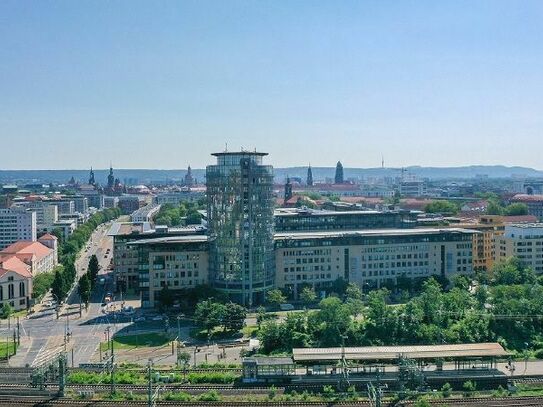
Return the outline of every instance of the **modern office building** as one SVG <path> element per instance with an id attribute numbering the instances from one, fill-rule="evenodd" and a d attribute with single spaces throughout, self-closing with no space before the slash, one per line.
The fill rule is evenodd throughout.
<path id="1" fill-rule="evenodd" d="M 513 224 L 505 226 L 505 233 L 497 239 L 496 250 L 497 260 L 503 260 L 509 257 L 517 257 L 526 267 L 530 267 L 538 274 L 543 274 L 543 223 L 532 223 L 530 224 Z"/>
<path id="2" fill-rule="evenodd" d="M 0 250 L 20 240 L 36 241 L 37 237 L 37 230 L 36 213 L 30 210 L 23 208 L 11 208 L 7 209 L 0 209 Z"/>
<path id="3" fill-rule="evenodd" d="M 206 171 L 207 189 L 208 233 L 210 241 L 210 281 L 212 286 L 228 294 L 234 301 L 249 306 L 263 302 L 265 293 L 274 286 L 275 275 L 273 238 L 274 228 L 273 167 L 262 163 L 266 153 L 239 151 L 241 152 L 225 152 L 212 154 L 217 158 L 217 164 L 208 166 Z"/>
<path id="4" fill-rule="evenodd" d="M 19 206 L 26 208 L 35 212 L 36 214 L 36 221 L 37 233 L 42 233 L 47 232 L 52 230 L 53 224 L 59 220 L 58 206 L 54 204 L 47 200 L 38 200 L 36 201 L 24 201 L 17 204 Z"/>
<path id="5" fill-rule="evenodd" d="M 140 280 L 142 303 L 144 307 L 158 306 L 160 291 L 166 286 L 173 292 L 194 288 L 199 285 L 208 283 L 209 262 L 208 237 L 204 235 L 185 235 L 183 236 L 172 236 L 139 240 L 129 244 L 136 252 L 148 259 L 148 272 L 140 275 Z"/>
<path id="6" fill-rule="evenodd" d="M 472 274 L 472 235 L 477 232 L 464 229 L 380 229 L 357 231 L 346 231 L 279 233 L 275 234 L 276 258 L 276 286 L 284 289 L 296 298 L 303 287 L 308 285 L 314 287 L 317 292 L 323 293 L 339 278 L 356 284 L 363 288 L 377 288 L 387 284 L 394 285 L 398 277 L 415 278 L 423 278 L 433 276 L 443 276 L 450 279 L 456 274 Z"/>

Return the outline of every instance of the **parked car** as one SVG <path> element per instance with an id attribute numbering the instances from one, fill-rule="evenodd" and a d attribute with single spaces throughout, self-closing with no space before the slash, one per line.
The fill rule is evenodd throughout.
<path id="1" fill-rule="evenodd" d="M 283 303 L 285 304 L 280 304 L 280 310 L 285 311 L 290 311 L 295 309 L 293 305 L 288 303 Z"/>
<path id="2" fill-rule="evenodd" d="M 138 316 L 140 317 L 136 317 L 134 320 L 134 322 L 138 323 L 140 322 L 144 322 L 146 320 L 145 316 Z"/>
<path id="3" fill-rule="evenodd" d="M 162 321 L 164 318 L 165 317 L 161 315 L 157 315 L 157 316 L 152 317 L 152 321 Z"/>

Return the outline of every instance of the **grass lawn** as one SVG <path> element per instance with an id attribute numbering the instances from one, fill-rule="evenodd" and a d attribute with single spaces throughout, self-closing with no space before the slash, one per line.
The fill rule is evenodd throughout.
<path id="1" fill-rule="evenodd" d="M 240 338 L 243 334 L 239 331 L 224 331 L 222 327 L 217 327 L 212 330 L 210 340 L 231 339 Z M 202 341 L 206 341 L 208 339 L 207 334 L 207 330 L 205 329 L 196 328 L 190 331 L 190 335 L 191 337 Z"/>
<path id="2" fill-rule="evenodd" d="M 8 345 L 5 341 L 1 342 L 0 343 L 0 359 L 5 359 L 7 355 Z M 12 356 L 15 352 L 17 348 L 17 345 L 13 343 L 13 338 L 10 338 L 9 345 L 9 355 Z"/>
<path id="3" fill-rule="evenodd" d="M 257 331 L 258 331 L 258 327 L 255 325 L 247 325 L 249 326 L 245 326 L 242 330 L 244 337 L 250 338 L 255 336 Z"/>
<path id="4" fill-rule="evenodd" d="M 146 334 L 128 335 L 119 335 L 114 337 L 114 349 L 131 349 L 139 347 L 157 347 L 165 345 L 172 341 L 168 336 L 161 333 L 144 333 Z M 100 347 L 102 351 L 108 350 L 109 344 L 108 342 L 101 342 Z"/>

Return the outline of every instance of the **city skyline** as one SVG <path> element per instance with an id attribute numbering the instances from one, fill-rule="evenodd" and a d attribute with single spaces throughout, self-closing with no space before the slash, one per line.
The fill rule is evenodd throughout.
<path id="1" fill-rule="evenodd" d="M 105 169 L 112 160 L 117 168 L 179 168 L 190 162 L 194 168 L 203 168 L 210 162 L 209 151 L 221 151 L 227 142 L 230 150 L 258 148 L 269 153 L 278 168 L 311 162 L 315 166 L 327 166 L 341 160 L 345 167 L 379 167 L 384 154 L 386 166 L 452 166 L 478 164 L 503 164 L 540 168 L 541 131 L 543 43 L 542 6 L 540 2 L 417 2 L 413 3 L 355 2 L 327 3 L 299 2 L 254 3 L 234 2 L 93 3 L 4 1 L 0 6 L 3 23 L 0 28 L 0 86 L 4 92 L 0 102 L 0 133 L 8 142 L 10 153 L 3 156 L 2 169 L 88 168 L 89 164 Z"/>

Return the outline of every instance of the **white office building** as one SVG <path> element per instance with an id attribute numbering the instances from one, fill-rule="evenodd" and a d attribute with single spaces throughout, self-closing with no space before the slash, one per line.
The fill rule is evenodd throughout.
<path id="1" fill-rule="evenodd" d="M 22 208 L 11 208 L 7 209 L 0 209 L 0 250 L 20 240 L 36 241 L 37 237 L 37 218 L 35 212 Z"/>

